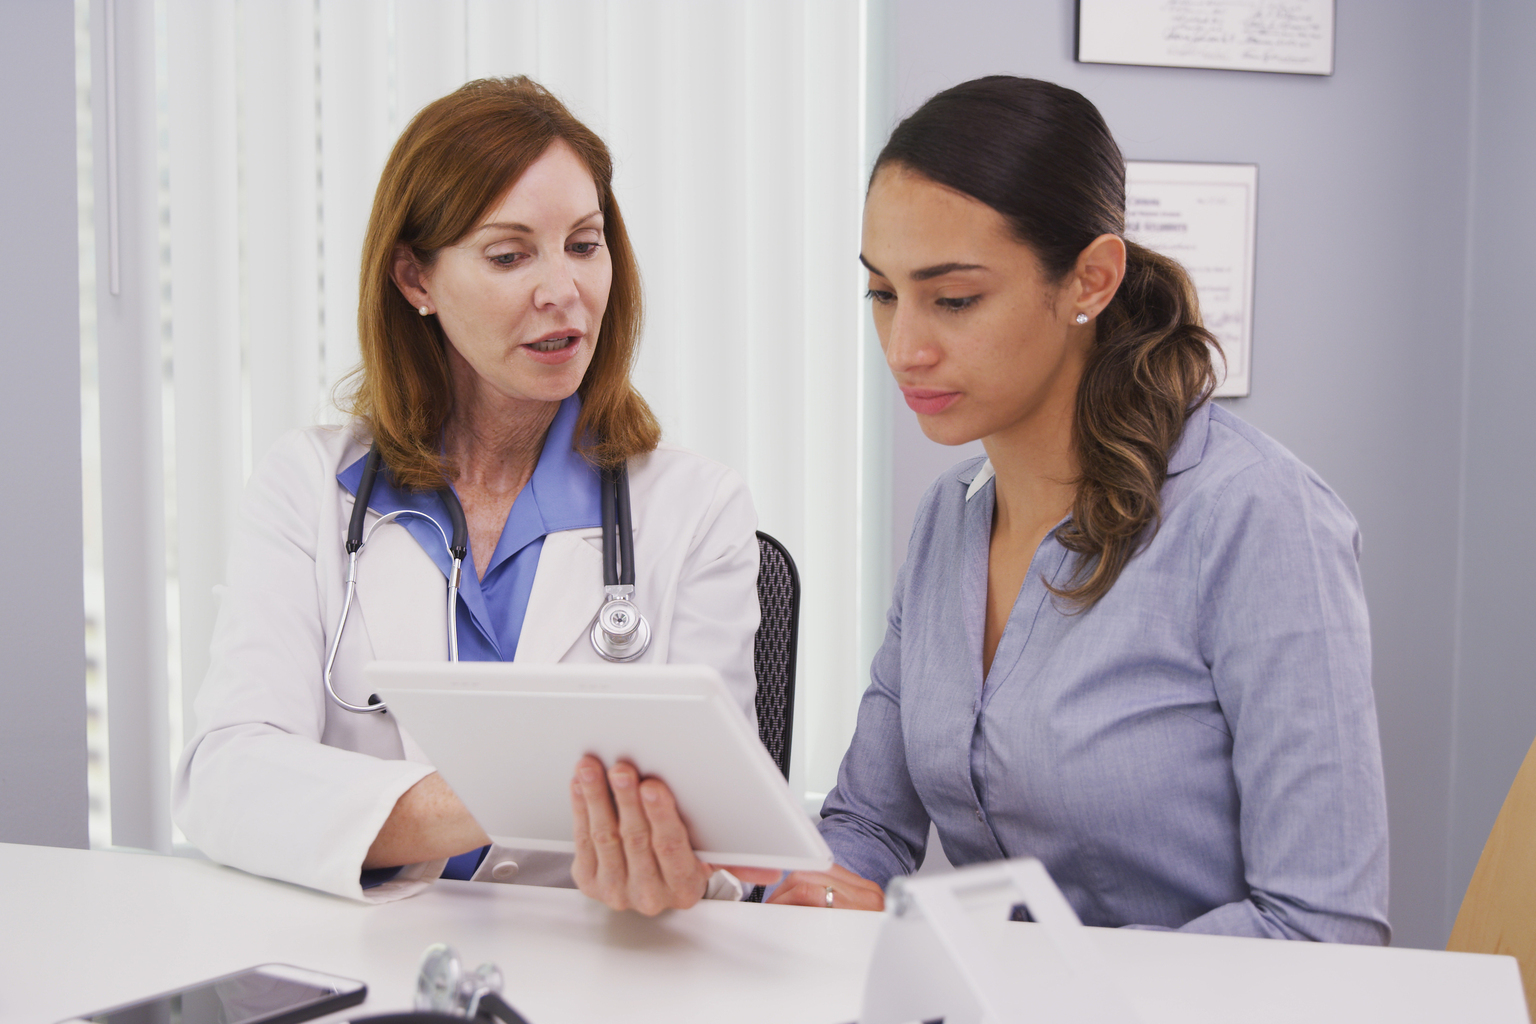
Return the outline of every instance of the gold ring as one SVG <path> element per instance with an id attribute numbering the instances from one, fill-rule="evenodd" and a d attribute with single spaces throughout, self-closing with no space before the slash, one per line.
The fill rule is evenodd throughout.
<path id="1" fill-rule="evenodd" d="M 825 907 L 830 909 L 834 907 L 834 889 L 830 886 L 824 886 L 824 903 Z"/>

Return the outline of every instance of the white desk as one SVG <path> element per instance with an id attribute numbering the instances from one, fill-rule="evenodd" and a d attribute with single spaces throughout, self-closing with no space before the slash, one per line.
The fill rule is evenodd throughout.
<path id="1" fill-rule="evenodd" d="M 412 899 L 370 907 L 191 860 L 0 845 L 0 1021 L 50 1022 L 263 962 L 277 961 L 365 980 L 370 999 L 335 1019 L 409 1007 L 419 955 L 430 942 L 447 940 L 472 965 L 491 959 L 504 969 L 509 1000 L 534 1024 L 594 1022 L 846 1022 L 856 1018 L 864 973 L 882 916 L 858 912 L 709 902 L 653 920 L 609 912 L 573 891 L 446 881 Z M 1512 958 L 1094 929 L 1105 957 L 1146 1022 L 1468 1022 L 1527 1024 L 1520 979 Z M 1007 925 L 1004 956 L 1026 973 L 1045 939 L 1036 925 Z"/>

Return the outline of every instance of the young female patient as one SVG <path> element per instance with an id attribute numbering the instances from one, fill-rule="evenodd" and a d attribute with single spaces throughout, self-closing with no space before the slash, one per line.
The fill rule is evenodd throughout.
<path id="1" fill-rule="evenodd" d="M 1337 496 L 1282 446 L 1210 401 L 1213 338 L 1202 328 L 1192 285 L 1179 265 L 1124 239 L 1124 162 L 1098 111 L 1078 93 L 1040 81 L 994 76 L 941 92 L 898 127 L 877 161 L 866 203 L 862 251 L 877 328 L 890 369 L 928 437 L 949 445 L 982 439 L 988 457 L 963 463 L 936 480 L 921 505 L 851 745 L 820 825 L 839 862 L 831 872 L 790 875 L 771 901 L 877 910 L 886 881 L 922 863 L 931 821 L 955 865 L 1029 855 L 1041 859 L 1085 923 L 1377 944 L 1388 941 L 1386 814 L 1355 521 Z"/>

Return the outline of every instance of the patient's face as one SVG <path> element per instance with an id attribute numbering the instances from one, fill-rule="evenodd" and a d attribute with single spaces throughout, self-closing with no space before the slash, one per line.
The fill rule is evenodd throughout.
<path id="1" fill-rule="evenodd" d="M 889 367 L 927 437 L 951 446 L 1040 425 L 1041 420 L 1070 423 L 1091 332 L 1070 329 L 1072 310 L 1061 298 L 1063 287 L 1049 280 L 1033 250 L 1015 239 L 1004 216 L 982 203 L 893 164 L 878 173 L 866 201 L 861 255 L 868 269 L 875 324 Z"/>

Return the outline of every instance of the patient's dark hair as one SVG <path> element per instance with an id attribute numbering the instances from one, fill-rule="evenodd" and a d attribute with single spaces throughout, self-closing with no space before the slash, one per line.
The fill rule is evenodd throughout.
<path id="1" fill-rule="evenodd" d="M 1074 443 L 1080 470 L 1071 518 L 1056 534 L 1063 545 L 1082 556 L 1070 581 L 1055 592 L 1086 609 L 1104 595 L 1160 522 L 1160 491 L 1167 474 L 1168 458 L 1189 414 L 1208 398 L 1216 380 L 1211 355 L 1217 341 L 1202 325 L 1193 284 L 1179 263 L 1127 240 L 1126 278 L 1101 315 L 1075 402 Z M 985 203 L 1006 218 L 1018 240 L 1032 250 L 1053 282 L 1064 280 L 1085 248 L 1101 234 L 1123 235 L 1125 219 L 1125 162 L 1099 111 L 1080 93 L 1043 81 L 995 75 L 967 82 L 939 93 L 898 125 L 876 161 L 873 174 L 892 164 Z"/>

